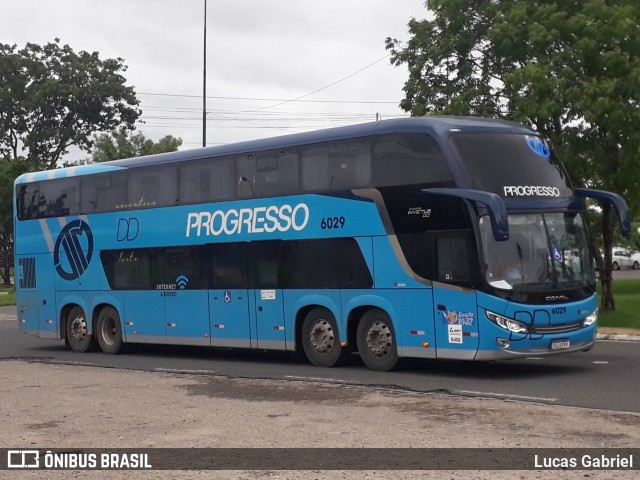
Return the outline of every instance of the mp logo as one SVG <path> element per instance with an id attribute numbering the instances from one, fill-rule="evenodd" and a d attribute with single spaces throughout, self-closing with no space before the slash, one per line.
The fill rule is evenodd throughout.
<path id="1" fill-rule="evenodd" d="M 90 228 L 88 224 L 81 220 L 74 220 L 65 226 L 56 240 L 54 251 L 54 262 L 57 273 L 65 280 L 74 280 L 80 277 L 86 270 L 90 264 L 93 252 L 93 236 Z"/>

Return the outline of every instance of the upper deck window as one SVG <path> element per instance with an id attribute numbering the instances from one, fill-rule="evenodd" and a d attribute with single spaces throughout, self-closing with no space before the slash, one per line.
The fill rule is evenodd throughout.
<path id="1" fill-rule="evenodd" d="M 430 135 L 414 133 L 398 133 L 283 148 L 156 165 L 152 164 L 108 172 L 56 179 L 20 185 L 18 192 L 18 216 L 20 220 L 119 211 L 252 198 L 260 198 L 322 192 L 341 192 L 353 189 L 413 185 L 454 186 L 453 175 L 436 141 Z"/>
<path id="2" fill-rule="evenodd" d="M 453 176 L 438 146 L 432 137 L 422 134 L 388 134 L 375 139 L 372 146 L 372 176 L 371 183 L 375 186 L 394 186 L 418 184 L 436 184 L 453 182 Z"/>

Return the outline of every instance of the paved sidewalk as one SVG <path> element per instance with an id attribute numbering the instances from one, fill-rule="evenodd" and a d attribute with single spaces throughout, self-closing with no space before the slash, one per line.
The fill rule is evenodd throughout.
<path id="1" fill-rule="evenodd" d="M 599 327 L 597 337 L 598 340 L 609 340 L 632 341 L 640 341 L 640 330 L 630 328 L 614 327 Z"/>

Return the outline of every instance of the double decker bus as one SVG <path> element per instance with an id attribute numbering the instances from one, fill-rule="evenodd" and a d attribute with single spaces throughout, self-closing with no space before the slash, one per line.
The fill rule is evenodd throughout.
<path id="1" fill-rule="evenodd" d="M 565 170 L 544 138 L 529 128 L 509 122 L 469 117 L 428 117 L 391 120 L 200 149 L 24 174 L 15 181 L 15 250 L 17 309 L 21 331 L 44 338 L 63 339 L 72 350 L 83 353 L 96 343 L 106 353 L 117 354 L 125 343 L 168 344 L 303 352 L 312 364 L 322 367 L 336 366 L 354 351 L 371 370 L 392 370 L 400 357 L 495 360 L 590 350 L 597 331 L 597 305 L 593 262 L 588 250 L 583 197 L 593 197 L 616 208 L 623 235 L 631 230 L 626 204 L 618 194 L 573 188 Z"/>

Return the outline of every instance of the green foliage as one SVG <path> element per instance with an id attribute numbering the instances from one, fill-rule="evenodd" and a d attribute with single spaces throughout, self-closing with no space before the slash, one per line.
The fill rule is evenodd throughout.
<path id="1" fill-rule="evenodd" d="M 28 165 L 25 160 L 19 159 L 11 162 L 0 159 L 0 263 L 1 267 L 0 274 L 4 284 L 9 284 L 10 278 L 10 268 L 13 255 L 13 184 L 15 179 L 20 175 L 28 171 Z"/>
<path id="2" fill-rule="evenodd" d="M 92 152 L 92 161 L 97 163 L 114 160 L 175 151 L 182 145 L 182 139 L 167 135 L 156 142 L 146 138 L 142 133 L 138 132 L 130 137 L 124 132 L 120 132 L 112 134 L 102 134 L 95 137 L 94 141 L 95 145 Z"/>
<path id="3" fill-rule="evenodd" d="M 58 161 L 72 144 L 88 151 L 92 145 L 91 135 L 101 131 L 131 130 L 140 114 L 133 87 L 125 85 L 125 78 L 121 75 L 126 69 L 122 58 L 101 60 L 97 52 L 89 53 L 85 51 L 75 52 L 67 45 L 61 46 L 58 39 L 43 46 L 29 43 L 19 51 L 15 45 L 0 44 L 0 156 L 15 160 L 24 149 L 27 162 L 35 169 L 54 169 Z"/>
<path id="4" fill-rule="evenodd" d="M 640 11 L 640 2 L 633 0 L 610 2 L 603 0 L 568 1 L 548 0 L 533 2 L 526 0 L 427 0 L 426 5 L 433 15 L 431 20 L 410 20 L 409 27 L 411 38 L 405 46 L 390 37 L 386 41 L 393 65 L 407 64 L 409 72 L 401 107 L 415 115 L 433 114 L 476 115 L 510 119 L 530 125 L 551 139 L 577 185 L 614 191 L 623 195 L 636 215 L 640 212 Z M 604 237 L 600 243 L 609 249 L 615 240 L 610 211 L 605 208 L 598 228 Z M 606 257 L 600 277 L 610 286 L 611 259 Z M 615 308 L 610 290 L 606 288 L 603 297 L 604 310 Z"/>

